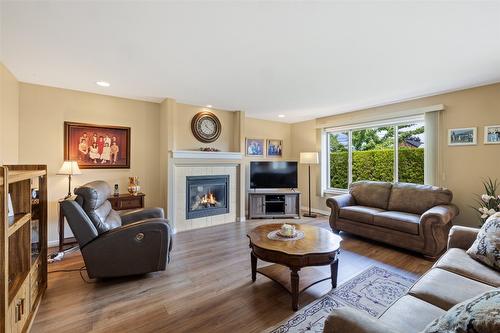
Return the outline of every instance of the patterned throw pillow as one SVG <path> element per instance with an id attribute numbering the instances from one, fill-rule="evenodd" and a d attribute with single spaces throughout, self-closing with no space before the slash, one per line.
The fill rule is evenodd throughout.
<path id="1" fill-rule="evenodd" d="M 435 320 L 424 329 L 421 333 L 496 333 L 500 332 L 500 289 L 495 289 L 465 301 L 456 305 L 443 315 Z"/>
<path id="2" fill-rule="evenodd" d="M 475 241 L 467 251 L 467 254 L 474 259 L 479 261 L 497 270 L 500 270 L 500 213 L 496 213 L 488 218 L 480 230 Z"/>

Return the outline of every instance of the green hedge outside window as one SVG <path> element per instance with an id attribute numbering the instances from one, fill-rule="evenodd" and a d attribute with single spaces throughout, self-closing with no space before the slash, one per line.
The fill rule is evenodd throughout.
<path id="1" fill-rule="evenodd" d="M 394 149 L 377 149 L 379 150 L 361 151 L 354 151 L 352 154 L 352 177 L 353 181 L 364 180 L 371 180 L 392 182 L 394 173 Z M 400 147 L 399 150 L 398 168 L 399 182 L 404 182 L 424 184 L 424 148 L 408 148 Z M 348 189 L 348 151 L 330 153 L 330 188 Z"/>

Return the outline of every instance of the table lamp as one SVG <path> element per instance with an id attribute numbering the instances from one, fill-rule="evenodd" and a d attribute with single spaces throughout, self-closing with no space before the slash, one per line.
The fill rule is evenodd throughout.
<path id="1" fill-rule="evenodd" d="M 319 156 L 318 152 L 301 152 L 300 155 L 300 163 L 303 164 L 307 164 L 308 166 L 308 213 L 304 214 L 302 216 L 315 218 L 317 214 L 313 214 L 311 211 L 311 165 L 314 164 L 319 164 Z"/>
<path id="2" fill-rule="evenodd" d="M 77 175 L 81 174 L 77 161 L 72 161 L 68 160 L 66 161 L 65 161 L 60 169 L 57 173 L 57 175 L 68 175 L 69 184 L 68 187 L 68 193 L 65 199 L 71 196 L 71 179 L 72 175 Z"/>

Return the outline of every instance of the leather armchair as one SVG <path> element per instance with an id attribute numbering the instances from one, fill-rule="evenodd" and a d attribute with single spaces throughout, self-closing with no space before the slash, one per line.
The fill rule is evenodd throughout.
<path id="1" fill-rule="evenodd" d="M 143 274 L 150 272 L 165 270 L 172 247 L 172 233 L 168 220 L 164 219 L 164 214 L 162 208 L 148 208 L 131 211 L 120 214 L 112 209 L 110 203 L 107 199 L 111 194 L 111 187 L 105 181 L 95 181 L 75 189 L 76 198 L 66 199 L 62 204 L 63 213 L 67 219 L 68 223 L 78 242 L 84 259 L 89 277 L 94 278 L 104 278 Z"/>

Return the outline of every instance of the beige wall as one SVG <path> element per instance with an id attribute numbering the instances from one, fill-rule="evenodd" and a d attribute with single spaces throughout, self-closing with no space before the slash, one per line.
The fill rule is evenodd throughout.
<path id="1" fill-rule="evenodd" d="M 500 178 L 500 145 L 483 145 L 484 125 L 500 125 L 500 84 L 496 84 L 439 95 L 433 96 L 355 112 L 294 124 L 292 128 L 293 144 L 295 157 L 301 150 L 319 150 L 319 137 L 316 125 L 342 123 L 348 121 L 354 122 L 369 114 L 375 113 L 389 117 L 399 111 L 430 106 L 444 103 L 445 110 L 441 112 L 439 123 L 439 160 L 438 185 L 449 187 L 454 192 L 454 202 L 461 208 L 461 214 L 456 223 L 464 225 L 477 226 L 478 220 L 470 205 L 474 205 L 474 193 L 482 193 L 481 179 L 485 177 Z M 447 146 L 447 129 L 461 127 L 478 127 L 478 144 L 474 146 Z M 325 198 L 314 195 L 312 199 L 314 208 L 326 211 Z M 302 172 L 300 179 L 301 190 L 304 190 L 307 183 Z M 316 181 L 313 185 L 317 194 L 319 184 Z M 303 202 L 308 199 L 304 195 Z M 315 168 L 317 173 L 320 168 Z M 318 172 L 315 179 L 319 178 Z"/>
<path id="2" fill-rule="evenodd" d="M 310 120 L 293 124 L 292 125 L 292 138 L 293 156 L 298 160 L 301 152 L 320 152 L 321 144 L 319 136 L 320 131 L 316 129 L 316 120 Z M 319 165 L 311 165 L 311 193 L 312 207 L 321 210 L 325 210 L 324 200 L 325 199 L 319 196 L 320 190 L 320 177 L 321 171 Z M 308 170 L 307 165 L 299 164 L 299 177 L 298 181 L 299 189 L 302 193 L 301 199 L 303 207 L 308 205 Z"/>
<path id="3" fill-rule="evenodd" d="M 215 109 L 208 109 L 204 107 L 197 106 L 179 103 L 176 104 L 176 115 L 175 120 L 176 124 L 175 141 L 175 150 L 187 150 L 198 149 L 202 147 L 211 147 L 219 149 L 222 151 L 234 151 L 238 148 L 234 146 L 233 138 L 235 134 L 234 123 L 235 112 Z M 208 111 L 212 112 L 217 116 L 221 123 L 222 129 L 220 136 L 215 142 L 209 143 L 203 143 L 197 140 L 192 133 L 191 128 L 191 123 L 192 119 L 197 113 L 203 111 Z"/>
<path id="4" fill-rule="evenodd" d="M 122 192 L 126 192 L 128 176 L 138 176 L 143 190 L 146 194 L 146 205 L 151 206 L 160 206 L 159 163 L 159 104 L 132 100 L 75 91 L 21 83 L 20 88 L 20 117 L 19 126 L 20 138 L 19 163 L 26 163 L 48 164 L 49 218 L 49 241 L 57 241 L 57 200 L 66 195 L 68 182 L 67 177 L 55 175 L 63 161 L 63 145 L 64 121 L 69 121 L 108 125 L 118 125 L 131 127 L 131 169 L 95 170 L 84 169 L 82 175 L 74 176 L 72 186 L 74 187 L 89 181 L 101 179 L 113 184 L 118 183 Z"/>
<path id="5" fill-rule="evenodd" d="M 292 124 L 264 120 L 246 117 L 245 120 L 245 137 L 255 139 L 279 139 L 283 140 L 282 153 L 282 158 L 274 157 L 256 157 L 246 156 L 244 157 L 245 163 L 245 189 L 249 189 L 249 167 L 250 161 L 294 160 L 292 145 L 292 138 L 291 134 Z"/>
<path id="6" fill-rule="evenodd" d="M 12 73 L 0 62 L 0 164 L 16 164 L 18 161 L 18 151 L 19 145 L 18 141 L 19 117 L 19 83 Z"/>

